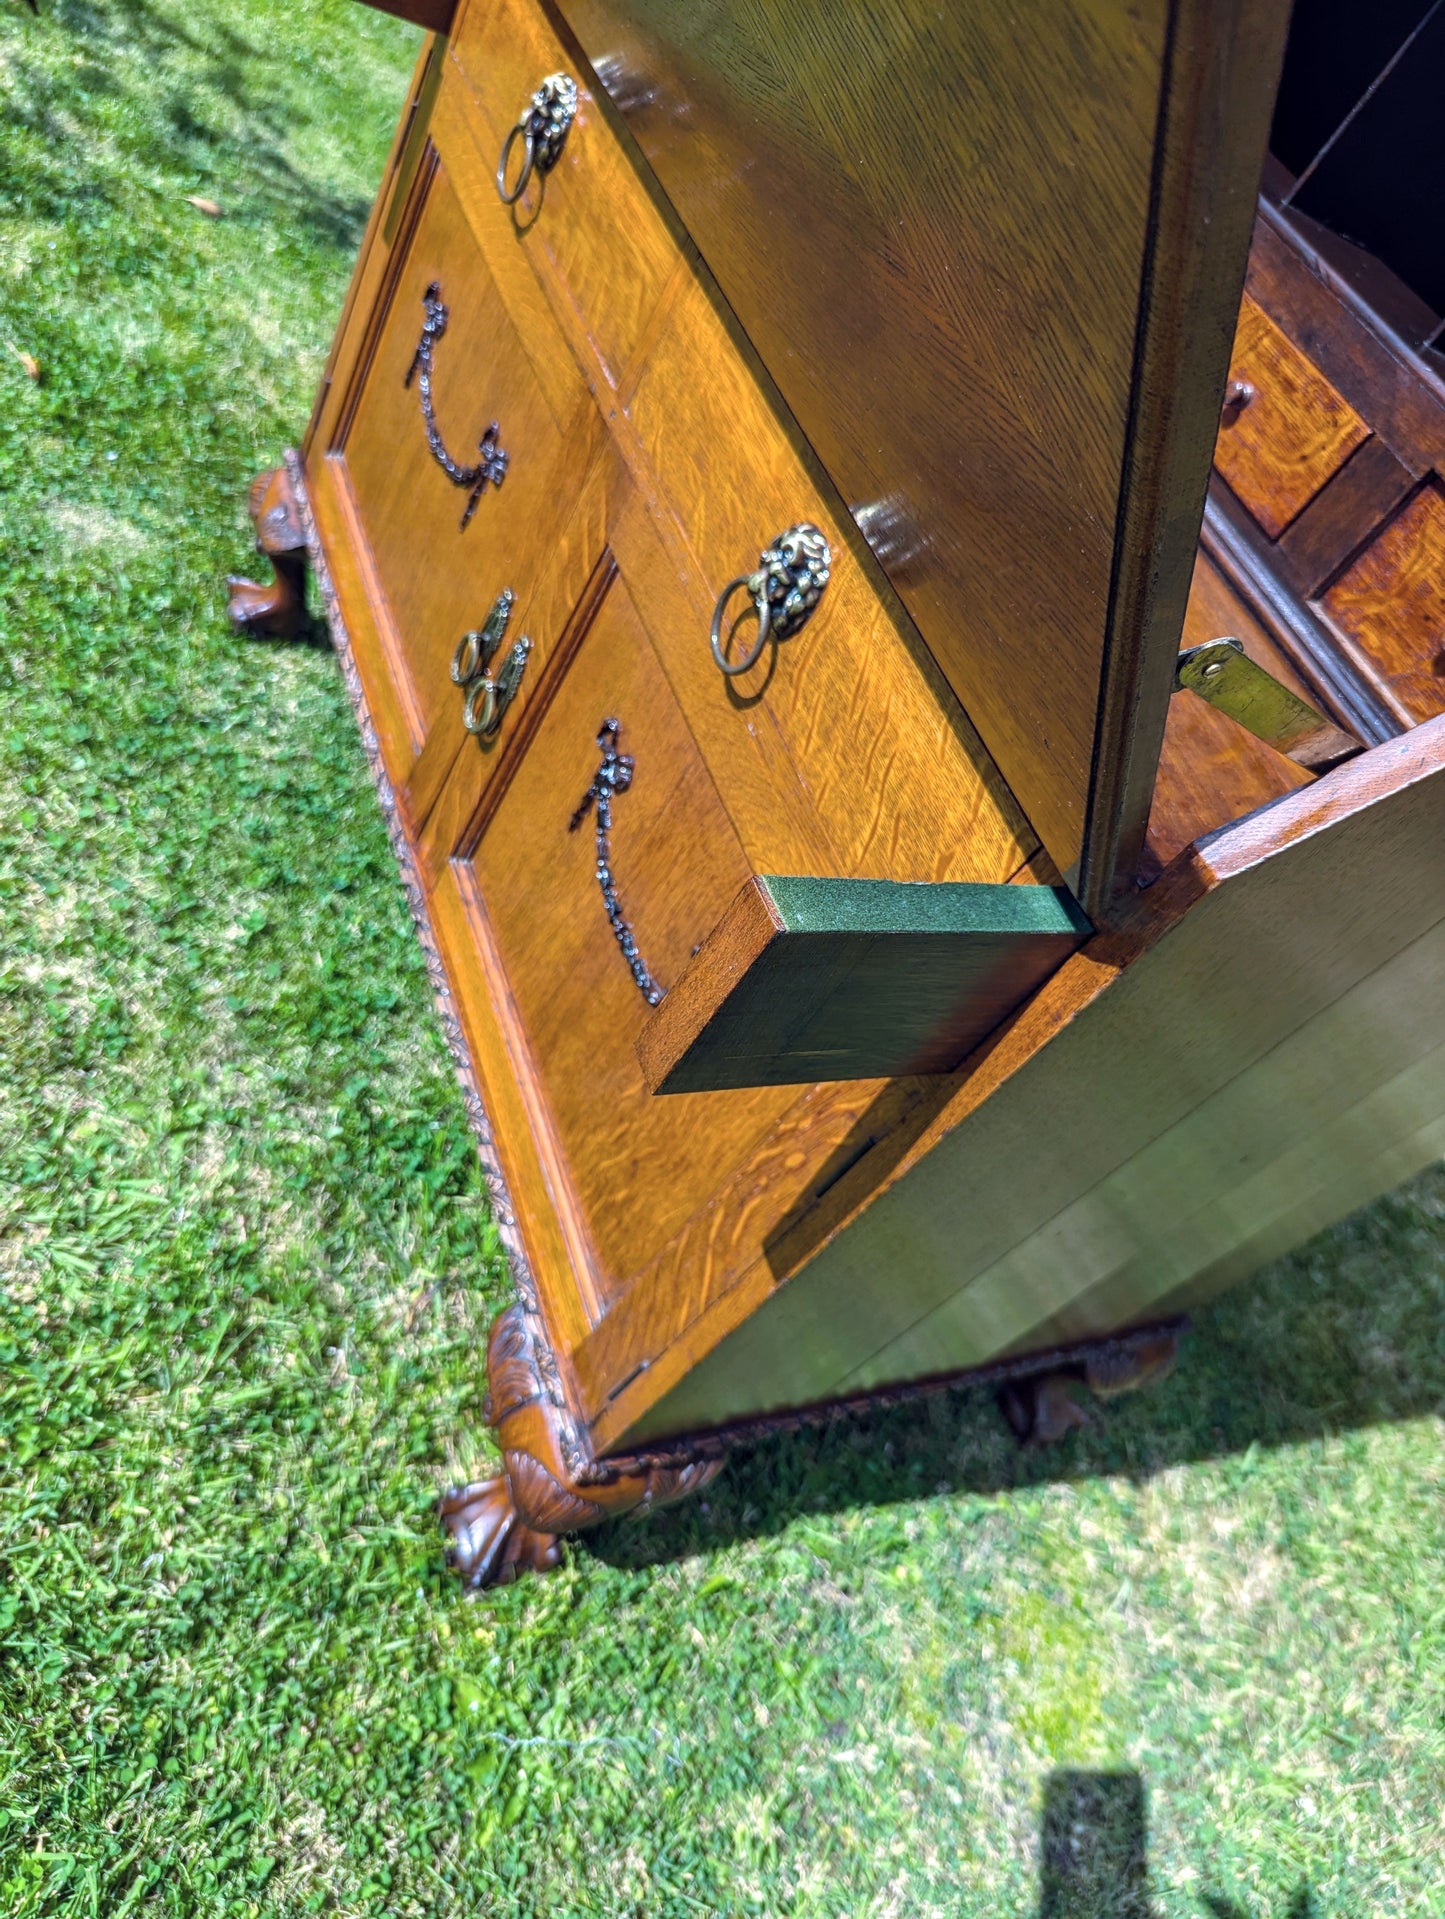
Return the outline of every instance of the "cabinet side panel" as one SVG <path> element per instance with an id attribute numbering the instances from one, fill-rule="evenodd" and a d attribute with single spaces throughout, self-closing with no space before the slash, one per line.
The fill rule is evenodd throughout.
<path id="1" fill-rule="evenodd" d="M 1153 945 L 1058 1024 L 1091 954 L 1086 947 L 1028 1007 L 1006 1043 L 1036 1042 L 1021 1064 L 980 1103 L 970 1103 L 969 1079 L 989 1072 L 988 1058 L 960 1076 L 956 1094 L 869 1204 L 867 1160 L 857 1167 L 858 1210 L 819 1239 L 817 1253 L 666 1394 L 606 1432 L 608 1446 L 973 1365 L 1056 1342 L 1061 1327 L 1099 1332 L 1172 1308 L 1194 1275 L 1238 1275 L 1241 1249 L 1283 1250 L 1270 1222 L 1286 1219 L 1299 1240 L 1365 1197 L 1354 1164 L 1363 1122 L 1384 1175 L 1428 1149 L 1445 1098 L 1438 974 L 1445 906 L 1445 721 L 1433 721 L 1202 843 L 1191 858 L 1204 895 Z M 1188 1210 L 1205 1213 L 1208 1232 L 1183 1228 Z"/>

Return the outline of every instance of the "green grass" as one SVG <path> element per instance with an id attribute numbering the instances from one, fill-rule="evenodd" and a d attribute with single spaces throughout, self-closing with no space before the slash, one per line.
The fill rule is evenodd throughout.
<path id="1" fill-rule="evenodd" d="M 1428 1174 L 1239 1291 L 1204 1319 L 1177 1381 L 1038 1459 L 1015 1454 L 987 1398 L 973 1394 L 756 1448 L 698 1505 L 573 1546 L 559 1575 L 467 1603 L 444 1575 L 430 1504 L 439 1485 L 482 1466 L 480 1334 L 507 1290 L 462 1112 L 334 661 L 321 649 L 238 645 L 223 624 L 221 576 L 248 556 L 244 487 L 302 427 L 415 44 L 407 28 L 339 0 L 42 0 L 42 16 L 1 0 L 0 649 L 0 1912 L 6 1914 L 863 1915 L 1437 1915 L 1444 1911 L 1445 1177 Z M 1148 1905 L 1096 1886 L 1140 1863 L 1127 1803 L 1136 1773 L 1147 1796 Z M 1061 1891 L 1057 1834 L 1075 1822 L 1097 1894 Z M 39 358 L 36 386 L 5 343 Z"/>

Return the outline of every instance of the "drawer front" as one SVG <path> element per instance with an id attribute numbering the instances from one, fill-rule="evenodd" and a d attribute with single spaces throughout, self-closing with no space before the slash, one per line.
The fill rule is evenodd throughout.
<path id="1" fill-rule="evenodd" d="M 484 798 L 441 882 L 459 893 L 470 926 L 467 947 L 452 964 L 462 998 L 504 1026 L 511 1069 L 522 1085 L 541 1173 L 513 1173 L 522 1215 L 552 1206 L 568 1217 L 573 1263 L 600 1306 L 657 1258 L 797 1098 L 796 1088 L 655 1100 L 644 1088 L 635 1046 L 657 994 L 672 984 L 749 875 L 749 865 L 664 674 L 637 603 L 640 596 L 609 550 L 593 580 L 564 671 L 552 678 L 535 736 Z M 468 783 L 465 755 L 452 783 Z"/>
<path id="2" fill-rule="evenodd" d="M 1270 537 L 1278 538 L 1370 434 L 1370 428 L 1255 301 L 1246 296 L 1242 303 L 1230 370 L 1231 388 L 1236 397 L 1228 402 L 1215 449 L 1214 466 Z"/>
<path id="3" fill-rule="evenodd" d="M 1433 718 L 1445 708 L 1445 489 L 1433 480 L 1422 486 L 1323 595 L 1321 608 L 1358 649 L 1396 711 L 1409 725 Z"/>
<path id="4" fill-rule="evenodd" d="M 452 34 L 451 56 L 473 93 L 490 130 L 494 160 L 542 81 L 555 73 L 566 73 L 578 86 L 575 115 L 555 164 L 544 174 L 538 169 L 511 211 L 512 235 L 544 276 L 560 288 L 574 341 L 614 387 L 635 350 L 677 259 L 676 244 L 604 115 L 608 114 L 592 90 L 591 74 L 561 42 L 536 0 L 468 0 Z M 522 142 L 514 142 L 508 172 L 509 189 L 520 173 Z"/>
<path id="5" fill-rule="evenodd" d="M 504 590 L 514 596 L 506 636 L 490 665 L 494 675 L 521 636 L 535 643 L 501 728 L 515 727 L 546 661 L 528 627 L 532 596 L 551 555 L 556 529 L 582 495 L 590 458 L 603 437 L 602 424 L 562 339 L 534 326 L 525 342 L 512 323 L 505 299 L 481 254 L 442 159 L 432 150 L 415 186 L 410 231 L 381 307 L 374 339 L 330 455 L 355 522 L 355 547 L 367 579 L 367 598 L 381 635 L 393 697 L 407 714 L 416 764 L 399 770 L 417 812 L 429 801 L 464 739 L 468 687 L 452 672 L 463 635 L 482 626 Z M 488 720 L 484 689 L 472 702 L 473 723 Z M 498 454 L 484 473 L 493 421 Z M 417 351 L 430 324 L 430 366 Z"/>
<path id="6" fill-rule="evenodd" d="M 866 570 L 856 529 L 831 510 L 799 447 L 753 378 L 700 280 L 690 278 L 678 289 L 648 354 L 621 393 L 635 453 L 662 502 L 656 518 L 670 544 L 670 614 L 655 627 L 664 665 L 742 830 L 757 870 L 905 880 L 1006 880 L 1016 874 L 1038 844 L 925 644 Z M 751 669 L 731 679 L 718 670 L 709 643 L 710 618 L 721 587 L 758 567 L 761 551 L 798 521 L 816 523 L 829 541 L 831 575 L 811 618 L 792 636 L 766 646 Z M 740 658 L 756 632 L 746 611 L 732 636 L 731 657 Z M 723 631 L 748 601 L 740 592 L 730 601 Z"/>

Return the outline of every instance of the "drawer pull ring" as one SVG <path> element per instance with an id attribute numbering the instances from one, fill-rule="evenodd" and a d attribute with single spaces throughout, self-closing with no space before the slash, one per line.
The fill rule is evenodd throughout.
<path id="1" fill-rule="evenodd" d="M 504 205 L 511 206 L 522 196 L 534 171 L 542 175 L 555 167 L 576 112 L 578 93 L 576 82 L 566 73 L 554 73 L 543 80 L 504 142 L 496 174 L 497 191 Z M 523 163 L 514 188 L 507 189 L 506 176 L 514 145 L 519 138 L 524 142 Z"/>
<path id="2" fill-rule="evenodd" d="M 504 638 L 514 599 L 511 589 L 503 589 L 481 628 L 466 632 L 458 644 L 451 663 L 452 682 L 465 691 L 463 722 L 466 731 L 486 742 L 496 737 L 507 709 L 519 689 L 533 643 L 525 634 L 513 647 L 495 677 L 487 670 Z"/>
<path id="3" fill-rule="evenodd" d="M 730 580 L 717 597 L 710 628 L 710 646 L 716 665 L 731 678 L 747 672 L 760 657 L 770 637 L 781 641 L 791 637 L 803 626 L 819 602 L 830 576 L 831 554 L 827 539 L 817 526 L 800 522 L 779 535 L 761 554 L 757 572 Z M 737 659 L 728 659 L 721 635 L 729 601 L 739 588 L 746 588 L 754 602 L 759 622 L 753 645 Z"/>
<path id="4" fill-rule="evenodd" d="M 635 771 L 633 758 L 617 752 L 620 722 L 614 718 L 605 719 L 596 737 L 602 758 L 596 775 L 567 823 L 569 832 L 576 831 L 595 804 L 596 873 L 602 894 L 608 920 L 634 980 L 649 1005 L 656 1006 L 664 996 L 644 962 L 634 936 L 623 914 L 611 868 L 610 840 L 612 797 L 629 789 Z"/>
<path id="5" fill-rule="evenodd" d="M 461 465 L 448 452 L 436 421 L 432 389 L 433 357 L 436 345 L 446 329 L 450 312 L 441 299 L 439 282 L 430 283 L 423 296 L 426 317 L 416 352 L 403 381 L 408 388 L 419 371 L 418 387 L 429 450 L 452 482 L 470 492 L 459 526 L 465 530 L 488 483 L 500 488 L 509 464 L 509 454 L 498 445 L 500 423 L 491 421 L 478 445 L 479 459 L 474 465 Z"/>

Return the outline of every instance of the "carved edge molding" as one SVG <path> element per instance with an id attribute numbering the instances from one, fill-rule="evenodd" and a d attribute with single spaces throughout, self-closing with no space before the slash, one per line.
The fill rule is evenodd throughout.
<path id="1" fill-rule="evenodd" d="M 409 841 L 381 755 L 380 746 L 342 612 L 311 510 L 300 453 L 290 448 L 283 456 L 326 620 L 352 706 L 381 811 L 423 954 L 437 1012 L 454 1064 L 489 1195 L 493 1219 L 508 1262 L 517 1303 L 527 1320 L 536 1367 L 549 1403 L 556 1415 L 558 1439 L 570 1476 L 579 1483 L 603 1482 L 619 1475 L 612 1462 L 598 1462 L 576 1430 L 542 1316 L 540 1301 L 464 1032 L 448 982 Z"/>

